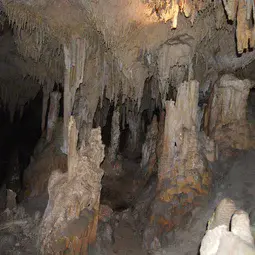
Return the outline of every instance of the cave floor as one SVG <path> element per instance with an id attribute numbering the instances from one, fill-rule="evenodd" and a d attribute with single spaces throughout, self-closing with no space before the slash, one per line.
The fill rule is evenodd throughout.
<path id="1" fill-rule="evenodd" d="M 234 200 L 238 208 L 246 210 L 248 213 L 253 209 L 255 209 L 255 150 L 251 151 L 234 151 L 232 157 L 226 160 L 217 162 L 212 165 L 214 176 L 214 184 L 210 196 L 202 201 L 201 206 L 194 209 L 192 213 L 192 217 L 185 229 L 178 229 L 168 234 L 166 247 L 154 252 L 149 254 L 161 255 L 165 254 L 170 255 L 194 255 L 198 254 L 199 246 L 202 239 L 205 233 L 207 222 L 217 205 L 223 198 L 228 197 Z M 132 254 L 147 254 L 142 249 L 142 241 L 136 231 L 136 227 L 133 220 L 131 210 L 127 210 L 124 217 L 122 216 L 117 228 L 114 230 L 114 242 L 111 248 L 108 248 L 106 253 L 101 253 L 110 255 L 115 254 L 121 255 Z"/>
<path id="2" fill-rule="evenodd" d="M 207 221 L 211 216 L 214 209 L 221 199 L 228 197 L 234 200 L 237 206 L 249 212 L 255 208 L 255 150 L 251 151 L 245 151 L 233 152 L 233 156 L 227 160 L 215 162 L 212 166 L 214 177 L 214 183 L 210 196 L 203 201 L 201 206 L 194 209 L 192 213 L 192 217 L 185 229 L 178 229 L 168 234 L 167 238 L 166 247 L 151 253 L 157 255 L 163 254 L 172 255 L 186 255 L 197 254 L 201 240 L 205 232 Z M 36 237 L 38 232 L 38 211 L 42 213 L 47 203 L 47 195 L 43 197 L 30 199 L 23 202 L 15 212 L 5 213 L 5 216 L 1 215 L 0 222 L 0 254 L 35 254 Z M 142 240 L 137 230 L 137 226 L 134 219 L 133 210 L 130 208 L 123 212 L 119 212 L 119 220 L 118 224 L 112 225 L 113 235 L 114 237 L 111 245 L 107 247 L 101 247 L 101 252 L 96 255 L 107 254 L 111 255 L 114 254 L 124 255 L 128 254 L 141 255 L 146 254 L 142 249 Z"/>

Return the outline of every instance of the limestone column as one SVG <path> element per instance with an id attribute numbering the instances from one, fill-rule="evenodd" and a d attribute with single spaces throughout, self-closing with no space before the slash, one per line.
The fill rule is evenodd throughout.
<path id="1" fill-rule="evenodd" d="M 41 254 L 63 254 L 67 253 L 74 254 L 88 254 L 88 251 L 92 249 L 95 242 L 99 211 L 99 207 L 101 188 L 101 179 L 103 175 L 103 170 L 99 167 L 104 157 L 104 146 L 101 140 L 101 132 L 100 128 L 92 129 L 87 146 L 83 143 L 78 152 L 77 147 L 78 132 L 74 118 L 71 115 L 69 123 L 68 135 L 69 139 L 68 168 L 68 173 L 63 173 L 58 170 L 54 171 L 51 175 L 48 185 L 49 201 L 43 217 L 39 232 L 39 243 Z"/>
<path id="2" fill-rule="evenodd" d="M 176 226 L 181 224 L 193 207 L 195 197 L 202 195 L 207 194 L 210 184 L 210 174 L 205 163 L 205 158 L 201 151 L 201 146 L 198 137 L 197 121 L 199 88 L 199 82 L 194 81 L 185 82 L 179 85 L 177 95 L 176 102 L 172 101 L 166 101 L 165 107 L 166 111 L 163 142 L 163 147 L 159 164 L 158 173 L 158 177 L 157 192 L 155 200 L 152 205 L 150 222 L 144 234 L 144 245 L 146 249 L 151 249 L 152 244 L 160 241 L 162 233 L 170 231 Z"/>
<path id="3" fill-rule="evenodd" d="M 254 147 L 255 143 L 251 138 L 252 125 L 249 124 L 247 120 L 247 102 L 249 93 L 252 86 L 251 82 L 248 79 L 240 80 L 234 76 L 226 74 L 222 76 L 218 82 L 214 86 L 213 92 L 210 97 L 210 100 L 205 113 L 205 129 L 208 136 L 214 140 L 219 146 L 220 151 L 223 153 L 229 148 L 240 149 L 248 149 Z"/>

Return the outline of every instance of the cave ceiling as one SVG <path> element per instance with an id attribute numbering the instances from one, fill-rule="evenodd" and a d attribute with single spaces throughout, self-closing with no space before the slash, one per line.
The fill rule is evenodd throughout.
<path id="1" fill-rule="evenodd" d="M 47 87 L 46 91 L 52 90 L 55 83 L 64 83 L 67 61 L 70 57 L 70 69 L 84 61 L 71 76 L 77 76 L 77 70 L 83 69 L 79 82 L 86 86 L 88 96 L 94 93 L 100 97 L 104 95 L 111 100 L 116 100 L 121 94 L 124 101 L 128 96 L 140 104 L 142 98 L 145 80 L 149 77 L 156 77 L 157 82 L 152 90 L 155 98 L 159 95 L 164 102 L 170 84 L 176 86 L 185 79 L 196 78 L 200 83 L 201 88 L 207 90 L 208 82 L 217 78 L 217 73 L 224 71 L 234 71 L 251 63 L 254 59 L 255 53 L 247 50 L 254 47 L 255 34 L 254 25 L 254 1 L 228 0 L 169 0 L 77 0 L 0 0 L 2 32 L 0 38 L 1 71 L 0 75 L 1 87 L 1 100 L 5 103 L 13 99 L 12 108 L 18 105 L 22 105 L 36 94 L 41 86 Z M 6 21 L 12 29 L 4 32 Z M 26 99 L 20 100 L 23 94 L 27 94 Z M 29 82 L 20 77 L 29 77 Z"/>

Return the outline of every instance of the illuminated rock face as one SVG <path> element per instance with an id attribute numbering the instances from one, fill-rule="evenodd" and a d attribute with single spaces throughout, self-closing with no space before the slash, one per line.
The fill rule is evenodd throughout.
<path id="1" fill-rule="evenodd" d="M 199 85 L 197 81 L 192 81 L 179 84 L 176 102 L 170 101 L 166 101 L 166 112 L 163 145 L 163 149 L 159 163 L 157 193 L 156 198 L 151 209 L 152 211 L 149 225 L 144 234 L 144 245 L 146 249 L 153 249 L 152 245 L 159 239 L 163 233 L 169 231 L 178 225 L 182 225 L 182 223 L 195 204 L 194 199 L 199 196 L 207 194 L 211 183 L 211 175 L 206 162 L 206 156 L 202 151 L 206 151 L 202 146 L 199 139 L 199 134 L 197 125 L 198 121 L 197 113 L 198 111 L 198 93 Z M 214 146 L 210 149 L 214 150 Z"/>
<path id="2" fill-rule="evenodd" d="M 84 144 L 78 152 L 76 150 L 78 134 L 73 116 L 71 117 L 69 125 L 69 144 L 68 167 L 68 173 L 63 173 L 57 170 L 53 172 L 49 180 L 48 189 L 49 195 L 49 199 L 40 228 L 39 239 L 39 245 L 42 254 L 62 254 L 69 251 L 75 254 L 88 254 L 88 247 L 93 248 L 93 244 L 96 239 L 96 234 L 99 210 L 99 206 L 101 187 L 101 179 L 104 171 L 99 167 L 104 157 L 104 147 L 101 141 L 101 133 L 100 128 L 92 130 L 88 145 L 85 148 Z"/>
<path id="3" fill-rule="evenodd" d="M 221 153 L 228 148 L 241 149 L 246 149 L 253 148 L 255 145 L 252 136 L 253 124 L 247 122 L 247 101 L 250 90 L 252 86 L 251 82 L 248 80 L 240 80 L 232 75 L 223 75 L 215 85 L 211 95 L 210 102 L 207 108 L 205 120 L 205 129 L 207 133 L 219 146 Z"/>

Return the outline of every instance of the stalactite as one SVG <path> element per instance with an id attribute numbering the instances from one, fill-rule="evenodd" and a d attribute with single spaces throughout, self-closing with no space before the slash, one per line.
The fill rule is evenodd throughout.
<path id="1" fill-rule="evenodd" d="M 192 46 L 194 42 L 194 39 L 188 36 L 182 36 L 179 38 L 175 38 L 165 44 L 159 49 L 158 60 L 158 67 L 159 87 L 159 91 L 161 95 L 161 99 L 163 106 L 169 89 L 169 82 L 172 86 L 176 86 L 184 81 L 185 74 L 188 70 L 188 66 L 190 65 L 190 61 L 193 57 L 194 52 L 193 51 Z"/>
<path id="2" fill-rule="evenodd" d="M 119 147 L 120 137 L 120 112 L 118 107 L 114 110 L 113 114 L 111 128 L 111 140 L 110 149 L 109 147 L 108 155 L 110 162 L 114 162 L 116 159 Z"/>
<path id="3" fill-rule="evenodd" d="M 48 116 L 47 127 L 47 134 L 46 138 L 47 142 L 50 142 L 52 138 L 52 137 L 58 118 L 60 106 L 60 101 L 61 95 L 59 92 L 55 91 L 50 94 L 50 103 Z"/>
<path id="4" fill-rule="evenodd" d="M 74 105 L 75 95 L 78 88 L 83 81 L 84 77 L 84 68 L 86 56 L 86 43 L 85 39 L 72 39 L 70 46 L 64 45 L 65 67 L 64 90 L 64 143 L 62 149 L 63 152 L 68 153 L 68 143 L 67 145 L 68 129 L 69 117 L 70 117 Z"/>

